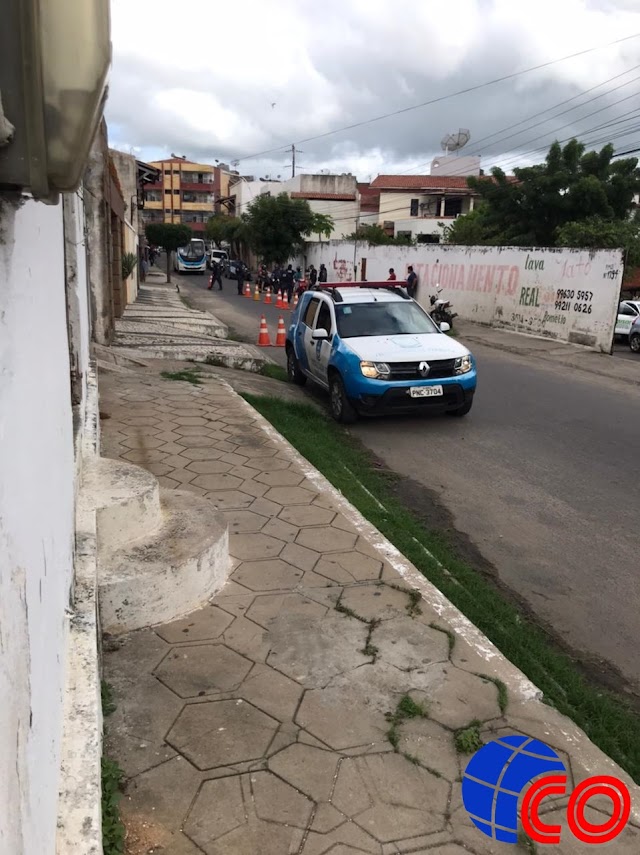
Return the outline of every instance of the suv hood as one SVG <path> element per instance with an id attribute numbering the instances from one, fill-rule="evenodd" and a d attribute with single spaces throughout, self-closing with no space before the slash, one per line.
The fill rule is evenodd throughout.
<path id="1" fill-rule="evenodd" d="M 427 334 L 386 336 L 368 336 L 348 338 L 342 341 L 363 361 L 382 362 L 406 362 L 425 359 L 448 359 L 460 357 L 469 353 L 468 349 L 457 341 L 443 334 Z"/>

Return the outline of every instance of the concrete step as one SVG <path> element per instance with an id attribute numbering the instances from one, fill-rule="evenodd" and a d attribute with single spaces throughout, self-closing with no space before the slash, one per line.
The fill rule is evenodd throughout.
<path id="1" fill-rule="evenodd" d="M 95 497 L 96 509 L 96 527 L 98 546 L 105 543 L 111 551 L 131 542 L 153 534 L 161 527 L 163 520 L 160 502 L 160 491 L 158 481 L 151 473 L 140 467 L 124 461 L 105 458 L 97 458 L 88 469 L 85 476 L 88 486 Z"/>
<path id="2" fill-rule="evenodd" d="M 230 571 L 227 525 L 210 502 L 186 491 L 160 489 L 160 497 L 163 519 L 160 528 L 155 532 L 130 544 L 111 550 L 104 543 L 99 555 L 99 597 L 101 625 L 106 633 L 119 634 L 173 620 L 202 606 L 223 587 Z"/>
<path id="3" fill-rule="evenodd" d="M 210 364 L 251 371 L 258 371 L 267 361 L 260 351 L 252 346 L 222 339 L 208 340 L 204 337 L 184 336 L 176 336 L 174 341 L 160 341 L 133 335 L 120 334 L 111 347 L 122 355 L 130 359 L 167 359 L 183 361 L 206 362 Z"/>

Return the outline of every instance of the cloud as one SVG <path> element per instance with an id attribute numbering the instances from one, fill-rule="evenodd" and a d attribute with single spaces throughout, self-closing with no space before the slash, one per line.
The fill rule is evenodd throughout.
<path id="1" fill-rule="evenodd" d="M 286 148 L 294 141 L 304 140 L 444 95 L 640 31 L 640 8 L 635 0 L 458 0 L 454 5 L 409 0 L 325 0 L 325 4 L 303 0 L 237 0 L 221 17 L 209 0 L 193 0 L 183 9 L 168 0 L 112 0 L 112 33 L 114 52 L 107 116 L 114 145 L 138 147 L 148 160 L 175 152 L 206 161 L 239 159 L 242 173 L 286 175 Z M 377 172 L 426 171 L 443 135 L 462 126 L 472 130 L 469 152 L 482 154 L 486 168 L 499 159 L 506 167 L 538 156 L 553 139 L 583 132 L 588 140 L 627 130 L 615 139 L 626 145 L 639 137 L 640 119 L 592 132 L 595 126 L 622 118 L 640 109 L 640 97 L 617 102 L 640 91 L 640 68 L 640 37 L 464 95 L 304 143 L 298 161 L 308 170 L 351 171 L 364 178 Z M 509 131 L 505 128 L 624 72 L 628 74 L 565 106 L 570 111 L 554 120 L 548 114 Z M 601 107 L 608 108 L 591 118 L 587 114 Z M 271 152 L 254 159 L 248 156 L 265 151 Z M 544 118 L 544 125 L 528 129 Z"/>

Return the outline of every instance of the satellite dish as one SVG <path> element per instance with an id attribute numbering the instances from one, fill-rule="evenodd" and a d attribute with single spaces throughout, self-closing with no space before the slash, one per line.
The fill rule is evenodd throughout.
<path id="1" fill-rule="evenodd" d="M 446 155 L 451 152 L 455 152 L 463 148 L 469 141 L 471 137 L 470 130 L 461 128 L 455 133 L 451 133 L 444 136 L 441 141 L 441 146 Z"/>

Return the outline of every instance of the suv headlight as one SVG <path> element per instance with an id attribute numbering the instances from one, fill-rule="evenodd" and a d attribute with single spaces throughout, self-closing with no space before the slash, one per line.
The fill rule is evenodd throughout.
<path id="1" fill-rule="evenodd" d="M 473 365 L 471 356 L 472 355 L 468 354 L 464 356 L 457 358 L 455 362 L 455 372 L 457 375 L 467 373 L 472 370 Z"/>
<path id="2" fill-rule="evenodd" d="M 363 375 L 368 378 L 375 379 L 388 378 L 391 372 L 388 364 L 368 361 L 362 361 L 360 364 L 360 368 Z"/>

